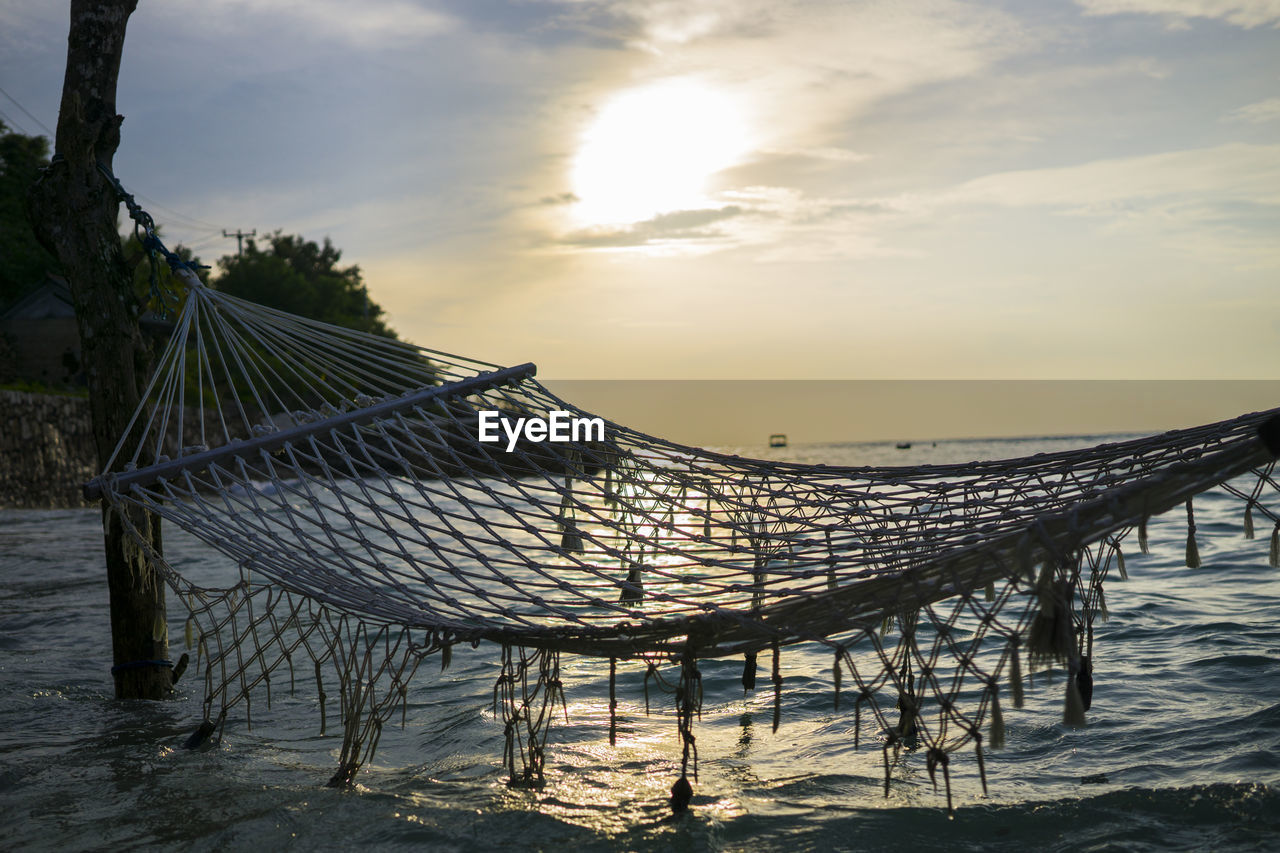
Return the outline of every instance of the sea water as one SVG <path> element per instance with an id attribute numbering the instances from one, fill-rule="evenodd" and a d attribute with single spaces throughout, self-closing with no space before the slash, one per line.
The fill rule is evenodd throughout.
<path id="1" fill-rule="evenodd" d="M 984 795 L 970 751 L 951 761 L 955 815 L 930 783 L 923 755 L 906 755 L 893 767 L 893 786 L 884 796 L 882 754 L 864 729 L 860 748 L 854 749 L 851 702 L 834 711 L 829 652 L 802 646 L 784 649 L 781 727 L 772 731 L 772 690 L 743 695 L 740 660 L 703 661 L 704 708 L 695 730 L 700 758 L 692 812 L 672 820 L 666 800 L 681 761 L 671 700 L 656 696 L 646 716 L 642 667 L 620 667 L 618 742 L 608 743 L 608 663 L 566 655 L 561 660 L 569 716 L 552 726 L 542 789 L 510 788 L 503 769 L 503 727 L 490 708 L 499 655 L 493 646 L 460 647 L 444 673 L 431 658 L 420 669 L 405 710 L 385 730 L 375 759 L 346 791 L 324 787 L 338 762 L 340 735 L 320 736 L 314 695 L 277 690 L 270 710 L 254 704 L 252 728 L 232 711 L 220 742 L 201 752 L 182 748 L 201 716 L 200 679 L 187 676 L 170 702 L 122 702 L 111 698 L 110 643 L 98 511 L 0 511 L 0 848 L 15 850 L 175 848 L 194 849 L 493 849 L 860 850 L 864 849 L 1055 850 L 1280 850 L 1280 570 L 1268 568 L 1266 528 L 1254 542 L 1243 539 L 1241 503 L 1216 490 L 1195 500 L 1202 568 L 1184 567 L 1185 514 L 1174 511 L 1150 524 L 1151 555 L 1128 554 L 1129 582 L 1108 582 L 1109 621 L 1095 625 L 1095 692 L 1085 729 L 1061 726 L 1062 679 L 1037 678 L 1023 710 L 1006 709 L 1007 746 L 985 755 L 989 793 Z M 1091 445 L 1102 437 L 926 442 L 901 451 L 889 443 L 729 449 L 752 456 L 834 464 L 911 464 L 1004 458 Z M 169 527 L 165 539 L 170 554 L 190 565 L 208 558 L 203 546 Z M 184 614 L 171 614 L 175 655 L 182 641 Z"/>

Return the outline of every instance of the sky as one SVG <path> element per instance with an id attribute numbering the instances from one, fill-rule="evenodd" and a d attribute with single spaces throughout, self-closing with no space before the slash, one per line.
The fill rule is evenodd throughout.
<path id="1" fill-rule="evenodd" d="M 356 264 L 402 338 L 504 365 L 532 361 L 551 379 L 1280 379 L 1280 0 L 1078 0 L 1074 2 L 813 2 L 797 0 L 365 0 L 359 5 L 330 0 L 143 0 L 130 21 L 117 99 L 125 121 L 115 171 L 174 240 L 192 245 L 207 263 L 235 249 L 222 228 L 328 237 Z M 54 127 L 65 58 L 66 4 L 0 0 L 0 87 L 46 126 Z M 3 96 L 0 111 L 31 133 L 40 129 Z"/>

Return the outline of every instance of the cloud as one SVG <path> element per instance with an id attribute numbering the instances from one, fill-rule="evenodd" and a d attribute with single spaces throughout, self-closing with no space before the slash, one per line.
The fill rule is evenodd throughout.
<path id="1" fill-rule="evenodd" d="M 234 0 L 217 4 L 183 0 L 167 4 L 169 11 L 185 19 L 199 21 L 202 27 L 216 27 L 242 34 L 248 29 L 260 32 L 276 32 L 286 36 L 304 35 L 366 47 L 380 46 L 389 42 L 401 44 L 448 33 L 457 27 L 458 21 L 451 16 L 410 0 L 365 0 L 357 5 L 335 0 Z"/>
<path id="2" fill-rule="evenodd" d="M 1143 274 L 1179 278 L 1198 263 L 1221 278 L 1220 288 L 1227 288 L 1232 275 L 1280 268 L 1280 255 L 1274 236 L 1280 225 L 1280 146 L 1232 143 L 1206 148 L 1100 160 L 1064 167 L 1001 172 L 966 182 L 940 193 L 919 197 L 918 222 L 943 223 L 949 218 L 977 216 L 1015 230 L 1029 228 L 1040 234 L 1061 233 L 1063 240 L 1086 240 L 1086 256 L 1111 256 L 1110 265 L 1122 265 L 1129 260 L 1148 257 Z"/>
<path id="3" fill-rule="evenodd" d="M 599 228 L 583 229 L 566 234 L 557 242 L 567 246 L 589 249 L 613 249 L 652 246 L 681 242 L 703 243 L 721 241 L 727 237 L 724 232 L 711 226 L 716 223 L 742 216 L 746 211 L 741 206 L 731 205 L 719 208 L 675 211 L 659 215 L 651 219 L 621 228 Z"/>
<path id="4" fill-rule="evenodd" d="M 755 142 L 760 149 L 801 149 L 832 154 L 844 147 L 839 134 L 855 116 L 881 100 L 919 86 L 972 75 L 1033 44 L 1034 39 L 1013 17 L 995 9 L 947 0 L 926 0 L 911 4 L 853 3 L 816 3 L 796 0 L 558 0 L 549 4 L 561 10 L 560 26 L 575 26 L 605 42 L 631 50 L 630 79 L 612 84 L 616 88 L 635 87 L 635 79 L 697 78 L 753 105 L 752 121 L 762 130 Z M 581 105 L 596 110 L 600 103 Z"/>
<path id="5" fill-rule="evenodd" d="M 1230 143 L 1214 147 L 1101 160 L 1072 166 L 1004 172 L 969 181 L 947 192 L 942 199 L 952 203 L 1067 207 L 1083 212 L 1114 210 L 1118 205 L 1146 203 L 1162 199 L 1246 202 L 1263 205 L 1280 205 L 1280 145 L 1258 145 Z"/>
<path id="6" fill-rule="evenodd" d="M 578 196 L 572 192 L 566 192 L 545 196 L 539 199 L 538 204 L 542 206 L 554 207 L 559 206 L 571 205 L 579 202 L 580 200 Z"/>
<path id="7" fill-rule="evenodd" d="M 793 188 L 776 186 L 758 186 L 726 195 L 752 213 L 729 224 L 732 245 L 750 250 L 753 260 L 764 263 L 804 263 L 904 256 L 914 254 L 914 250 L 891 246 L 888 241 L 900 226 L 918 221 L 924 211 L 915 200 L 907 196 L 892 198 L 877 197 L 810 195 Z"/>
<path id="8" fill-rule="evenodd" d="M 808 160 L 820 163 L 852 163 L 861 162 L 867 159 L 869 155 L 849 149 L 836 146 L 815 146 L 813 147 L 798 147 L 767 150 L 760 152 L 764 157 L 795 158 L 799 160 Z"/>
<path id="9" fill-rule="evenodd" d="M 610 2 L 563 2 L 556 4 L 566 14 L 611 29 L 613 44 L 631 48 L 612 53 L 626 60 L 619 77 L 563 94 L 555 112 L 577 117 L 585 129 L 614 92 L 636 87 L 636 82 L 691 78 L 739 106 L 749 143 L 739 165 L 712 177 L 711 207 L 739 206 L 743 213 L 711 225 L 682 228 L 660 218 L 625 228 L 580 230 L 571 226 L 553 241 L 561 246 L 597 249 L 680 243 L 699 249 L 768 244 L 788 237 L 793 231 L 835 221 L 846 203 L 845 215 L 867 215 L 862 198 L 827 200 L 803 195 L 839 194 L 854 170 L 871 158 L 856 140 L 856 131 L 881 107 L 914 91 L 960 79 L 978 79 L 1007 57 L 1029 49 L 1035 41 L 1014 18 L 998 10 L 945 0 L 929 0 L 916 4 L 844 3 L 834 4 L 776 0 L 686 0 L 677 2 L 614 0 Z M 548 170 L 546 177 L 560 182 L 536 185 L 536 197 L 553 198 L 563 193 L 565 176 Z M 557 162 L 572 163 L 574 136 L 561 130 L 564 149 Z M 775 193 L 766 198 L 752 197 L 760 187 L 797 188 L 800 194 Z M 555 230 L 550 209 L 544 221 L 532 223 L 535 230 Z"/>
<path id="10" fill-rule="evenodd" d="M 730 206 L 717 210 L 680 212 L 627 229 L 575 233 L 564 244 L 579 248 L 608 249 L 696 241 L 701 251 L 755 248 L 760 261 L 802 261 L 919 255 L 920 245 L 908 235 L 914 229 L 944 227 L 958 215 L 989 208 L 1026 209 L 1096 221 L 1107 227 L 1143 227 L 1163 240 L 1191 238 L 1201 250 L 1217 242 L 1240 252 L 1240 263 L 1276 263 L 1270 234 L 1280 216 L 1280 146 L 1231 143 L 1213 147 L 1098 160 L 1068 166 L 997 172 L 934 191 L 902 192 L 889 196 L 810 195 L 791 187 L 759 186 L 721 193 L 718 200 Z"/>
<path id="11" fill-rule="evenodd" d="M 767 262 L 790 260 L 844 259 L 902 255 L 905 251 L 885 246 L 884 234 L 901 222 L 913 221 L 923 213 L 919 204 L 908 198 L 811 197 L 793 188 L 777 186 L 754 186 L 722 193 L 717 200 L 725 203 L 722 207 L 672 212 L 627 227 L 581 229 L 558 239 L 557 244 L 572 250 L 606 251 L 662 248 L 664 254 L 697 254 L 750 250 L 756 260 Z"/>
<path id="12" fill-rule="evenodd" d="M 904 252 L 884 246 L 882 233 L 900 222 L 915 221 L 932 210 L 911 197 L 890 198 L 809 196 L 794 188 L 779 186 L 753 186 L 719 193 L 720 207 L 676 211 L 623 227 L 596 227 L 575 230 L 554 239 L 554 245 L 570 250 L 605 251 L 661 248 L 665 254 L 701 254 L 738 249 L 758 249 L 757 259 L 766 261 L 827 259 L 898 255 Z"/>
<path id="13" fill-rule="evenodd" d="M 1280 27 L 1280 0 L 1075 0 L 1090 15 L 1145 14 L 1163 17 L 1176 27 L 1185 28 L 1191 19 L 1219 20 L 1248 29 L 1264 26 Z"/>
<path id="14" fill-rule="evenodd" d="M 1227 115 L 1228 120 L 1257 124 L 1280 120 L 1280 97 L 1273 97 L 1237 108 Z"/>
<path id="15" fill-rule="evenodd" d="M 788 3 L 764 0 L 624 0 L 612 5 L 616 11 L 636 22 L 640 26 L 641 34 L 634 42 L 639 46 L 659 54 L 673 47 L 711 38 L 741 37 L 759 35 L 774 29 L 780 17 L 786 14 Z"/>

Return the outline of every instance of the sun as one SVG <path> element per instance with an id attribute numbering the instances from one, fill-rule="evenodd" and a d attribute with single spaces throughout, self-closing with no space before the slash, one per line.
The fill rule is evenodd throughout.
<path id="1" fill-rule="evenodd" d="M 607 102 L 583 136 L 572 167 L 572 187 L 577 200 L 573 215 L 583 225 L 621 225 L 643 221 L 671 211 L 704 208 L 714 203 L 706 196 L 710 177 L 739 162 L 748 148 L 746 126 L 739 103 L 729 94 L 692 79 L 672 79 L 625 92 Z"/>

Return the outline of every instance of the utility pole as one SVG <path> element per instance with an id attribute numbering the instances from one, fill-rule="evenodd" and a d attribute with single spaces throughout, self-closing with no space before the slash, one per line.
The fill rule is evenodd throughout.
<path id="1" fill-rule="evenodd" d="M 222 232 L 224 238 L 236 237 L 238 247 L 237 252 L 237 257 L 242 257 L 242 249 L 243 239 L 247 237 L 251 238 L 256 236 L 256 229 L 246 233 L 238 229 L 233 233 L 229 232 L 225 228 Z"/>

